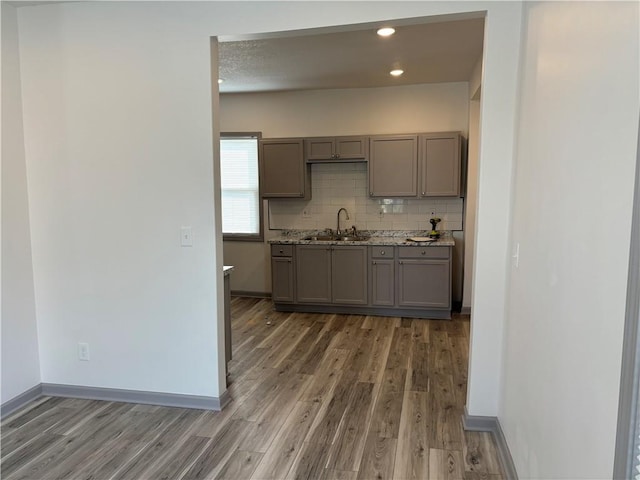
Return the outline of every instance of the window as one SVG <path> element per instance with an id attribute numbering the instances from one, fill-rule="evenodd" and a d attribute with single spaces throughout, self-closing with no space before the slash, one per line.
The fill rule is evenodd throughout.
<path id="1" fill-rule="evenodd" d="M 224 239 L 261 241 L 263 237 L 262 232 L 262 212 L 259 188 L 258 149 L 260 133 L 242 133 L 234 134 L 222 133 L 220 143 L 222 214 L 222 227 Z"/>

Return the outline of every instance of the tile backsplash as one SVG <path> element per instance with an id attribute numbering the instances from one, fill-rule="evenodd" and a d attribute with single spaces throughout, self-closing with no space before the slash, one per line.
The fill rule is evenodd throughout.
<path id="1" fill-rule="evenodd" d="M 360 230 L 431 230 L 429 220 L 433 215 L 443 219 L 438 225 L 438 230 L 462 230 L 463 208 L 463 198 L 425 199 L 392 199 L 370 198 L 368 192 L 367 167 L 365 163 L 328 164 L 312 164 L 312 199 L 308 201 L 302 200 L 269 200 L 269 229 L 287 229 L 314 230 L 328 228 L 336 229 L 336 214 L 340 207 L 347 208 L 350 219 L 346 220 L 345 214 L 341 212 L 341 228 L 348 228 L 354 225 Z"/>

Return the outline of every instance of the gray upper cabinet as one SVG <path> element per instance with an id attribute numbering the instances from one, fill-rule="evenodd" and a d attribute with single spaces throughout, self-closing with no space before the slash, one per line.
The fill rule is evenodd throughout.
<path id="1" fill-rule="evenodd" d="M 325 161 L 334 159 L 335 151 L 335 137 L 319 137 L 317 138 L 306 138 L 304 141 L 305 158 L 307 162 L 314 161 Z"/>
<path id="2" fill-rule="evenodd" d="M 330 303 L 332 299 L 331 292 L 331 247 L 323 245 L 296 245 L 296 298 L 298 303 Z"/>
<path id="3" fill-rule="evenodd" d="M 367 161 L 368 157 L 368 137 L 358 136 L 344 136 L 340 137 L 318 137 L 308 138 L 304 139 L 305 157 L 307 162 L 339 162 L 346 161 L 350 162 L 357 161 Z"/>
<path id="4" fill-rule="evenodd" d="M 421 196 L 426 197 L 449 196 L 459 196 L 461 192 L 461 136 L 457 131 L 438 134 L 425 134 L 420 136 L 420 160 Z"/>
<path id="5" fill-rule="evenodd" d="M 304 163 L 303 146 L 303 139 L 292 138 L 288 139 L 264 139 L 260 141 L 260 181 L 262 198 L 310 198 L 311 194 L 310 176 L 309 167 Z"/>
<path id="6" fill-rule="evenodd" d="M 331 262 L 332 268 L 332 302 L 347 305 L 367 305 L 367 246 L 334 246 L 332 249 L 332 258 Z"/>
<path id="7" fill-rule="evenodd" d="M 370 197 L 415 197 L 418 193 L 418 136 L 414 135 L 391 135 L 370 137 L 369 180 Z"/>

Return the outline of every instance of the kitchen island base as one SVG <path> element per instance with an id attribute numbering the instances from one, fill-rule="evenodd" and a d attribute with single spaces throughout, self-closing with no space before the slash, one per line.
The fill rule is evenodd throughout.
<path id="1" fill-rule="evenodd" d="M 352 244 L 318 241 L 304 241 L 307 243 L 272 243 L 272 297 L 276 311 L 289 312 L 308 312 L 371 315 L 417 318 L 451 319 L 452 243 L 438 242 L 434 245 L 417 245 L 386 239 L 371 239 L 376 244 Z"/>
<path id="2" fill-rule="evenodd" d="M 348 315 L 363 315 L 393 317 L 404 317 L 429 320 L 427 319 L 447 320 L 451 319 L 451 310 L 429 309 L 422 310 L 397 308 L 382 308 L 351 306 L 329 305 L 287 304 L 274 303 L 275 310 L 279 312 L 327 313 L 343 314 Z"/>

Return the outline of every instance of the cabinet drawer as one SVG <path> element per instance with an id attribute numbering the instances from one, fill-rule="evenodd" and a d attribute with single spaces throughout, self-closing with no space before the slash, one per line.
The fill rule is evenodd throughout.
<path id="1" fill-rule="evenodd" d="M 371 246 L 371 254 L 372 258 L 394 258 L 394 246 Z"/>
<path id="2" fill-rule="evenodd" d="M 276 257 L 280 256 L 281 257 L 291 257 L 293 253 L 293 245 L 273 244 L 271 247 L 271 255 Z"/>
<path id="3" fill-rule="evenodd" d="M 450 257 L 450 247 L 436 247 L 428 246 L 424 247 L 416 246 L 401 246 L 399 249 L 399 258 L 434 258 L 445 259 Z"/>

